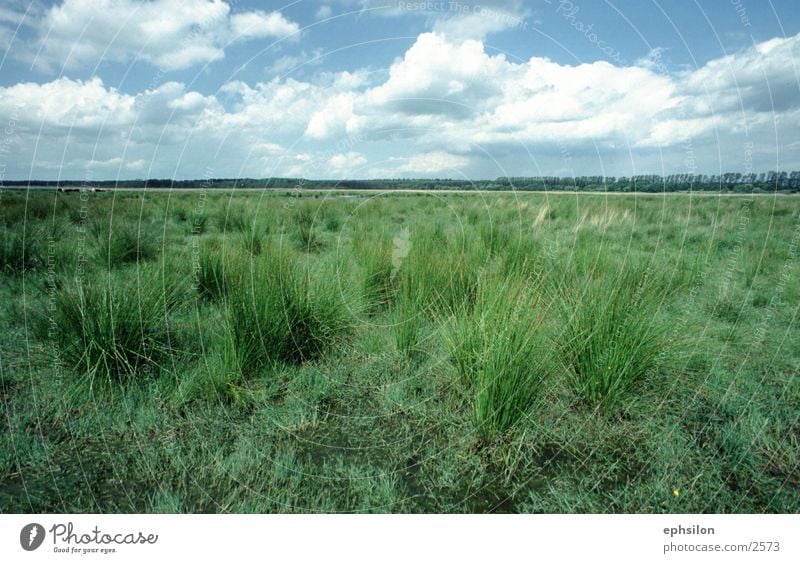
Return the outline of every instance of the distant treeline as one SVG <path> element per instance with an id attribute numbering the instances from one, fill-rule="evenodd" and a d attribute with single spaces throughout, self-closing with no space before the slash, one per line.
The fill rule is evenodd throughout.
<path id="1" fill-rule="evenodd" d="M 726 173 L 718 175 L 695 174 L 651 175 L 639 175 L 628 177 L 581 176 L 577 177 L 538 176 L 528 177 L 501 177 L 494 180 L 418 179 L 326 180 L 309 180 L 301 178 L 265 178 L 173 180 L 168 179 L 87 181 L 68 180 L 50 181 L 33 180 L 29 181 L 3 181 L 0 186 L 15 187 L 41 186 L 71 188 L 92 187 L 105 189 L 124 188 L 217 189 L 267 189 L 290 190 L 315 189 L 360 189 L 455 190 L 584 191 L 643 192 L 701 191 L 747 193 L 772 192 L 787 192 L 794 193 L 800 191 L 800 171 L 786 172 L 771 172 L 762 173 Z"/>

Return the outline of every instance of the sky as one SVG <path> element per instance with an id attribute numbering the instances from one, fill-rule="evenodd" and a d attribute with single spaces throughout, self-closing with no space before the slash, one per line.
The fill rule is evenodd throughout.
<path id="1" fill-rule="evenodd" d="M 478 2 L 362 0 L 272 2 L 245 0 L 2 0 L 0 14 L 0 180 L 103 180 L 145 178 L 427 178 L 490 179 L 503 176 L 555 176 L 747 172 L 800 169 L 800 13 L 794 0 L 519 0 Z"/>

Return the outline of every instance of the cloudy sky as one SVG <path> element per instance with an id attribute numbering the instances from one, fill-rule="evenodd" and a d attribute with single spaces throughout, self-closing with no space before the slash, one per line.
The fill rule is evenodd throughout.
<path id="1" fill-rule="evenodd" d="M 480 2 L 361 0 L 276 2 L 243 0 L 3 0 L 0 11 L 0 171 L 5 179 L 71 179 L 248 177 L 367 178 L 408 177 L 494 178 L 500 176 L 740 172 L 800 169 L 800 13 L 794 0 L 547 0 Z"/>

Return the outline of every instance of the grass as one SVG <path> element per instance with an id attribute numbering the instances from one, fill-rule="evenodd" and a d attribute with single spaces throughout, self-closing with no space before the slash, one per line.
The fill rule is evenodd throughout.
<path id="1" fill-rule="evenodd" d="M 195 275 L 195 285 L 200 296 L 208 300 L 214 300 L 226 295 L 227 291 L 225 274 L 227 265 L 225 249 L 218 239 L 205 239 L 197 243 L 197 261 Z"/>
<path id="2" fill-rule="evenodd" d="M 576 283 L 565 287 L 563 318 L 565 331 L 559 340 L 567 366 L 572 371 L 575 389 L 586 400 L 609 407 L 629 392 L 632 387 L 644 378 L 654 376 L 668 352 L 669 325 L 660 316 L 664 296 L 651 271 L 621 265 L 617 275 L 607 274 L 594 278 L 591 273 Z"/>
<path id="3" fill-rule="evenodd" d="M 251 375 L 259 370 L 273 368 L 279 363 L 303 363 L 317 357 L 348 333 L 352 320 L 346 303 L 335 286 L 323 283 L 309 270 L 297 266 L 296 258 L 278 249 L 271 249 L 255 260 L 240 259 L 225 277 L 228 288 L 226 303 L 226 355 L 242 375 Z"/>
<path id="4" fill-rule="evenodd" d="M 314 252 L 320 250 L 322 243 L 321 239 L 317 233 L 317 228 L 315 224 L 316 218 L 316 210 L 309 204 L 302 204 L 295 213 L 293 219 L 296 227 L 294 233 L 295 240 L 299 249 L 306 252 Z"/>
<path id="5" fill-rule="evenodd" d="M 795 233 L 799 205 L 793 197 L 659 197 L 558 194 L 351 194 L 274 191 L 208 192 L 199 201 L 197 193 L 95 193 L 87 195 L 2 191 L 0 206 L 0 400 L 4 406 L 0 436 L 0 510 L 7 512 L 445 512 L 797 512 L 800 347 L 796 312 L 800 272 Z"/>
<path id="6" fill-rule="evenodd" d="M 110 222 L 101 221 L 93 225 L 93 230 L 96 234 L 98 263 L 110 270 L 127 264 L 151 260 L 157 255 L 158 243 L 151 226 L 139 224 L 127 221 L 123 218 Z"/>
<path id="7" fill-rule="evenodd" d="M 398 290 L 393 306 L 393 318 L 391 319 L 396 348 L 402 355 L 408 358 L 413 357 L 418 348 L 424 311 L 417 296 L 411 292 L 408 284 L 403 284 Z"/>
<path id="8" fill-rule="evenodd" d="M 437 224 L 432 227 L 421 226 L 410 235 L 408 256 L 398 270 L 398 276 L 402 279 L 399 283 L 408 285 L 408 291 L 415 295 L 422 308 L 445 314 L 468 307 L 474 302 L 480 273 L 487 260 L 482 248 L 474 240 L 459 233 L 449 236 L 444 232 L 441 226 Z"/>
<path id="9" fill-rule="evenodd" d="M 353 243 L 353 250 L 357 260 L 364 270 L 363 277 L 363 290 L 366 297 L 375 308 L 388 305 L 391 299 L 394 267 L 393 262 L 393 249 L 391 241 L 387 235 L 379 230 L 375 231 L 375 225 L 372 229 L 362 228 L 355 232 Z"/>
<path id="10" fill-rule="evenodd" d="M 119 380 L 160 370 L 173 350 L 168 314 L 180 307 L 185 296 L 185 290 L 176 279 L 162 279 L 157 271 L 148 269 L 141 271 L 128 271 L 121 275 L 104 275 L 88 283 L 74 282 L 61 289 L 55 297 L 55 312 L 50 324 L 52 338 L 59 349 L 59 356 L 73 371 L 90 379 Z"/>
<path id="11" fill-rule="evenodd" d="M 24 232 L 20 229 L 10 229 L 6 227 L 0 227 L 0 271 L 10 275 L 18 275 L 44 265 L 45 260 L 42 255 L 42 249 L 37 234 L 28 229 Z"/>
<path id="12" fill-rule="evenodd" d="M 545 319 L 538 288 L 527 278 L 511 278 L 490 277 L 481 279 L 474 308 L 459 311 L 446 335 L 454 362 L 462 378 L 473 388 L 475 416 L 480 433 L 489 439 L 507 431 L 526 415 L 539 397 L 540 389 L 548 377 L 550 358 L 547 353 Z"/>

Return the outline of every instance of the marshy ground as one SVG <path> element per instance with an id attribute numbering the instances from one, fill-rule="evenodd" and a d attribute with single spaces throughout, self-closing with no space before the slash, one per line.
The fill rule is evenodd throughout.
<path id="1" fill-rule="evenodd" d="M 800 205 L 795 197 L 655 196 L 584 194 L 221 192 L 210 190 L 190 192 L 59 193 L 43 191 L 0 191 L 0 512 L 798 512 L 800 508 Z"/>

